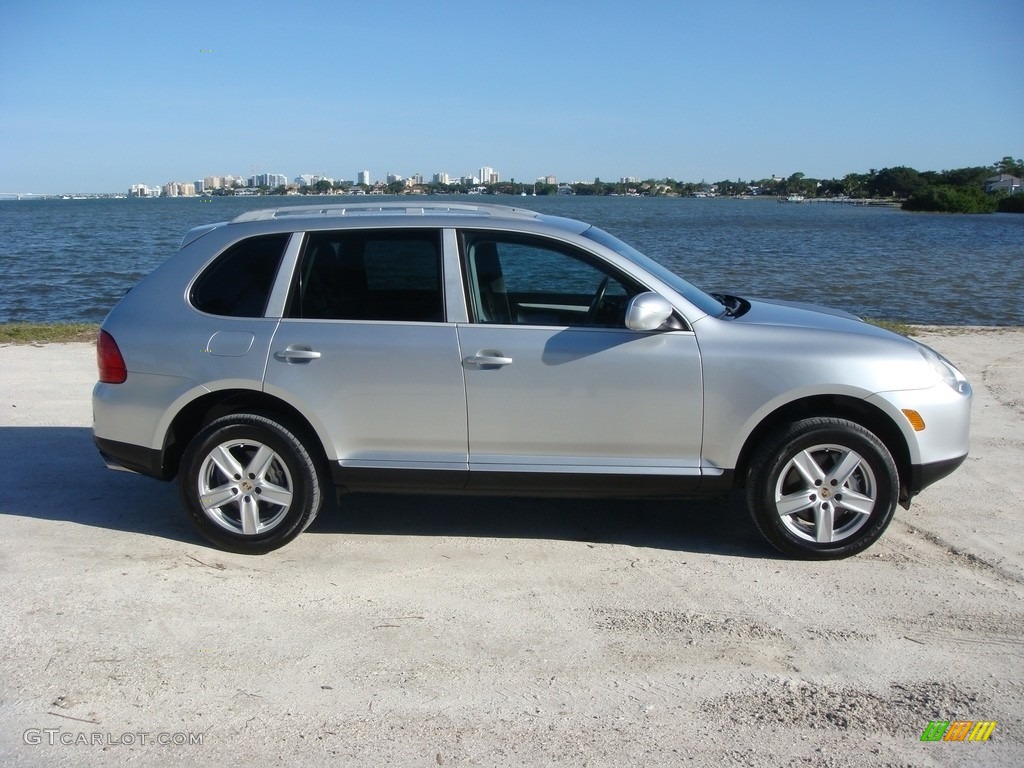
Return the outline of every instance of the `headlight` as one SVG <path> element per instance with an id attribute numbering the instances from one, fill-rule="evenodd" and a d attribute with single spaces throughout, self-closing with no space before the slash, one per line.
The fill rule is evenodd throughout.
<path id="1" fill-rule="evenodd" d="M 968 382 L 961 372 L 950 362 L 933 350 L 923 345 L 918 344 L 918 350 L 939 377 L 954 390 L 962 394 L 970 394 L 971 390 Z"/>

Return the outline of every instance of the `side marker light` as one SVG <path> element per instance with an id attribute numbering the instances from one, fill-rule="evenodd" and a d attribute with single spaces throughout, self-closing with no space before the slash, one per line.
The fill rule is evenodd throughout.
<path id="1" fill-rule="evenodd" d="M 917 411 L 910 409 L 902 409 L 903 413 L 906 417 L 915 431 L 919 432 L 925 430 L 926 426 L 923 418 Z"/>

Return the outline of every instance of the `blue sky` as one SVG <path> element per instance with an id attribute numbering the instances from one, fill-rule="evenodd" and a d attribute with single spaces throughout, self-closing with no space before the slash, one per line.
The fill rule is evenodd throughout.
<path id="1" fill-rule="evenodd" d="M 364 168 L 377 180 L 389 172 L 464 175 L 490 165 L 505 179 L 531 180 L 550 173 L 562 180 L 668 177 L 688 181 L 761 178 L 798 172 L 821 179 L 897 165 L 933 170 L 991 164 L 1006 155 L 1024 156 L 1024 0 L 689 1 L 517 0 L 260 3 L 242 0 L 94 2 L 83 0 L 0 0 L 0 192 L 125 191 L 133 183 L 160 184 L 216 174 L 315 173 L 351 180 Z"/>

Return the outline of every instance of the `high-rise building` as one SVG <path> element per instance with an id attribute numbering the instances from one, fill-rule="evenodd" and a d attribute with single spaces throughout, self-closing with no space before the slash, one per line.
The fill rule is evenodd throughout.
<path id="1" fill-rule="evenodd" d="M 357 179 L 357 183 L 361 185 L 369 185 L 373 182 L 371 182 L 370 172 L 368 170 L 358 171 Z"/>
<path id="2" fill-rule="evenodd" d="M 249 187 L 266 187 L 272 189 L 281 186 L 286 186 L 288 182 L 286 176 L 282 174 L 259 174 L 252 176 L 249 180 Z"/>
<path id="3" fill-rule="evenodd" d="M 190 182 L 169 182 L 160 189 L 163 197 L 195 196 L 196 190 L 194 184 Z"/>

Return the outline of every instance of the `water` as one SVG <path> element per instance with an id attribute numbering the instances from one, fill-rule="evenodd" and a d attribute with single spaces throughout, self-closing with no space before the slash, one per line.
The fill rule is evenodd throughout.
<path id="1" fill-rule="evenodd" d="M 400 198 L 407 203 L 443 201 L 501 203 L 589 221 L 623 239 L 706 290 L 805 301 L 843 309 L 862 316 L 913 323 L 973 325 L 1024 325 L 1024 215 L 1001 214 L 972 216 L 911 214 L 892 209 L 820 204 L 778 204 L 772 201 L 564 196 L 560 197 L 492 197 Z M 0 201 L 0 322 L 99 321 L 125 291 L 175 251 L 185 231 L 196 225 L 229 219 L 246 210 L 284 205 L 317 205 L 356 199 L 319 198 L 218 198 L 206 203 L 197 198 Z M 357 201 L 376 202 L 384 198 L 363 198 Z"/>

